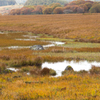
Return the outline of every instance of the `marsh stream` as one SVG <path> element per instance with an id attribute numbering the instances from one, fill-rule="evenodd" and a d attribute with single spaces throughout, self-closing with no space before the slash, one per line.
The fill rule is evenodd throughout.
<path id="1" fill-rule="evenodd" d="M 83 61 L 76 62 L 72 60 L 73 61 L 69 61 L 71 62 L 64 60 L 66 61 L 61 62 L 57 62 L 53 63 L 45 62 L 42 64 L 42 69 L 45 67 L 50 68 L 55 70 L 57 74 L 56 76 L 61 76 L 62 75 L 62 71 L 64 71 L 67 66 L 70 65 L 74 70 L 75 71 L 85 70 L 88 71 L 91 69 L 92 65 L 99 66 L 100 66 L 100 62 L 95 62 L 97 61 L 91 62 L 89 62 L 85 60 Z M 64 44 L 65 44 L 65 42 L 51 41 L 46 41 L 44 42 L 47 42 L 51 43 L 47 45 L 43 45 L 44 48 L 52 47 L 53 46 L 57 46 L 55 45 L 59 46 L 60 44 L 60 46 Z M 23 37 L 25 37 L 25 39 L 16 39 L 14 40 L 23 41 L 35 41 L 38 36 L 27 35 L 23 35 Z M 29 48 L 32 46 L 10 46 L 8 47 L 1 47 L 0 50 L 5 49 L 18 49 Z M 8 68 L 8 69 L 16 72 L 17 70 L 18 72 L 18 69 L 12 68 Z M 0 32 L 0 34 L 5 34 L 2 32 Z M 26 36 L 27 38 L 26 40 Z"/>
<path id="2" fill-rule="evenodd" d="M 54 46 L 58 45 L 56 46 L 65 44 L 65 42 L 51 41 L 46 41 L 44 42 L 48 42 L 51 43 L 47 45 L 43 45 L 44 49 L 45 48 L 51 47 Z M 5 49 L 17 49 L 30 48 L 32 46 L 9 46 L 7 47 L 0 47 L 0 50 Z M 38 36 L 24 35 L 23 36 L 23 37 L 27 37 L 27 39 L 16 39 L 14 40 L 23 41 L 35 41 Z M 5 34 L 2 32 L 0 32 L 0 34 Z"/>

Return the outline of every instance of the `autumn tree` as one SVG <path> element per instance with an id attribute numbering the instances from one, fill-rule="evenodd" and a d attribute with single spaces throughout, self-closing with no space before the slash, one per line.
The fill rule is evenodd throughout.
<path id="1" fill-rule="evenodd" d="M 55 14 L 62 14 L 63 12 L 63 8 L 61 7 L 56 7 L 53 12 Z"/>
<path id="2" fill-rule="evenodd" d="M 87 7 L 88 12 L 90 8 L 91 8 L 93 4 L 93 2 L 86 2 L 85 4 Z"/>
<path id="3" fill-rule="evenodd" d="M 77 9 L 77 13 L 84 13 L 84 8 L 83 8 L 79 6 Z"/>
<path id="4" fill-rule="evenodd" d="M 51 14 L 52 12 L 52 8 L 51 7 L 47 7 L 43 10 L 43 14 Z"/>
<path id="5" fill-rule="evenodd" d="M 9 14 L 12 15 L 16 15 L 16 9 L 12 9 Z"/>
<path id="6" fill-rule="evenodd" d="M 19 14 L 26 15 L 31 14 L 33 10 L 32 8 L 24 7 L 22 8 L 21 9 L 21 13 Z"/>
<path id="7" fill-rule="evenodd" d="M 37 6 L 36 7 L 32 12 L 34 14 L 42 14 L 42 6 L 39 5 Z"/>
<path id="8" fill-rule="evenodd" d="M 92 6 L 89 11 L 92 13 L 100 13 L 100 4 L 96 4 Z"/>
<path id="9" fill-rule="evenodd" d="M 61 4 L 59 3 L 54 3 L 49 6 L 54 10 L 56 7 L 61 7 Z"/>
<path id="10" fill-rule="evenodd" d="M 83 9 L 85 13 L 86 12 L 88 11 L 88 7 L 84 4 L 80 4 L 82 5 L 79 5 L 79 9 L 83 10 L 81 9 Z"/>

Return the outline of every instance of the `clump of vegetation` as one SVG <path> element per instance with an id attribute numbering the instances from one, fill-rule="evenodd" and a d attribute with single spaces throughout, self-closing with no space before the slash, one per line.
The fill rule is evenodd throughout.
<path id="1" fill-rule="evenodd" d="M 93 74 L 91 75 L 96 74 L 100 74 L 100 67 L 99 67 L 92 65 L 92 68 L 89 70 L 90 74 Z"/>
<path id="2" fill-rule="evenodd" d="M 34 60 L 34 65 L 40 67 L 41 67 L 43 60 L 43 58 L 38 56 L 38 58 L 37 56 Z"/>
<path id="3" fill-rule="evenodd" d="M 79 74 L 84 75 L 88 74 L 88 71 L 84 70 L 81 70 L 75 73 Z"/>
<path id="4" fill-rule="evenodd" d="M 48 7 L 43 10 L 43 14 L 51 14 L 52 12 L 52 8 L 50 7 Z"/>
<path id="5" fill-rule="evenodd" d="M 100 13 L 100 4 L 98 3 L 96 4 L 95 4 L 91 7 L 89 11 L 92 13 Z"/>
<path id="6" fill-rule="evenodd" d="M 52 76 L 55 76 L 57 74 L 55 70 L 51 69 L 50 70 L 49 74 Z"/>
<path id="7" fill-rule="evenodd" d="M 53 12 L 55 14 L 63 14 L 63 8 L 61 7 L 56 7 Z"/>
<path id="8" fill-rule="evenodd" d="M 5 72 L 6 68 L 6 65 L 4 63 L 0 63 L 0 74 Z"/>
<path id="9" fill-rule="evenodd" d="M 50 71 L 50 69 L 48 68 L 43 68 L 40 73 L 42 75 L 49 75 Z"/>

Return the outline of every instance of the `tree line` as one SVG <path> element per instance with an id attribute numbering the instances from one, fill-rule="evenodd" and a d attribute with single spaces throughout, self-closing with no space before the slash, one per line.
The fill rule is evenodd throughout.
<path id="1" fill-rule="evenodd" d="M 93 13 L 100 13 L 100 4 L 99 2 L 87 1 L 81 0 L 77 0 L 79 1 L 73 1 L 69 3 L 68 3 L 63 6 L 59 3 L 55 3 L 48 5 L 41 5 L 27 6 L 22 7 L 24 8 L 18 9 L 12 9 L 9 14 L 12 15 L 26 15 L 33 14 L 31 15 L 38 14 L 59 14 L 74 13 L 90 13 L 88 12 Z"/>

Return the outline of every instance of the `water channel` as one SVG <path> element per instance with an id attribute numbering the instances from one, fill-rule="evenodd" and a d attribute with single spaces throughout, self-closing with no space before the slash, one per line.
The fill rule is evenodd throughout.
<path id="1" fill-rule="evenodd" d="M 64 60 L 66 61 L 61 62 L 57 62 L 53 63 L 45 62 L 42 64 L 42 68 L 46 67 L 49 68 L 54 69 L 56 71 L 57 75 L 55 76 L 61 76 L 62 74 L 61 75 L 62 71 L 64 71 L 67 66 L 70 65 L 74 70 L 75 71 L 85 70 L 88 71 L 91 69 L 92 65 L 99 66 L 100 66 L 100 62 L 95 62 L 97 61 L 91 62 L 89 62 L 85 60 L 83 61 L 76 62 L 72 60 L 73 61 L 69 61 L 71 62 Z M 62 45 L 66 42 L 49 41 L 45 41 L 51 43 L 47 45 L 43 45 L 44 48 L 50 47 L 58 45 Z M 21 41 L 19 40 L 28 41 L 35 41 L 37 37 L 38 36 L 24 35 L 24 37 L 28 37 L 28 39 L 15 39 L 17 40 Z M 8 47 L 3 47 L 3 49 L 7 48 L 8 49 L 20 49 L 25 48 L 29 48 L 32 46 L 10 46 Z M 8 69 L 14 71 L 16 71 L 14 72 L 18 71 L 18 69 L 10 68 Z M 2 32 L 0 32 L 0 34 L 5 34 Z M 2 49 L 1 47 L 0 49 Z"/>

